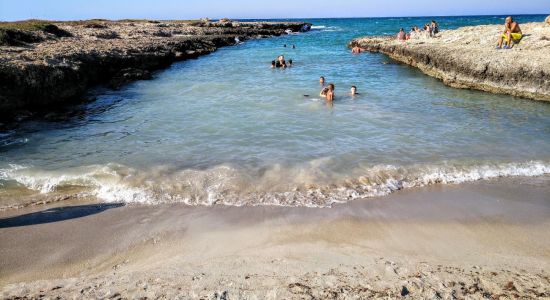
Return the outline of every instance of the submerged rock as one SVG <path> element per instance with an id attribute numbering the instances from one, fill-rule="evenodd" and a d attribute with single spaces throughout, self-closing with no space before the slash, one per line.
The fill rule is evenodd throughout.
<path id="1" fill-rule="evenodd" d="M 508 50 L 495 48 L 498 38 L 502 31 L 502 25 L 490 25 L 465 27 L 455 30 L 444 31 L 434 38 L 418 35 L 405 42 L 397 40 L 393 37 L 372 37 L 356 39 L 350 43 L 350 47 L 358 46 L 367 51 L 382 53 L 400 62 L 416 67 L 426 74 L 440 79 L 446 84 L 453 87 L 475 89 L 495 93 L 506 94 L 530 99 L 550 101 L 550 28 L 540 23 L 521 24 L 524 33 L 524 37 L 519 44 Z"/>

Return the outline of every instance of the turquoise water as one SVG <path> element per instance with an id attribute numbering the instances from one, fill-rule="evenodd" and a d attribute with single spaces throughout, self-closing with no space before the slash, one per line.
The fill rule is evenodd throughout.
<path id="1" fill-rule="evenodd" d="M 502 176 L 539 176 L 550 172 L 550 104 L 481 92 L 450 88 L 410 67 L 398 64 L 379 54 L 352 55 L 345 45 L 353 38 L 368 35 L 392 34 L 402 27 L 420 26 L 432 18 L 382 18 L 378 19 L 329 19 L 307 20 L 315 24 L 312 32 L 261 40 L 252 40 L 198 59 L 178 63 L 156 74 L 153 80 L 135 82 L 118 91 L 100 89 L 93 91 L 97 101 L 45 119 L 24 122 L 0 134 L 0 207 L 14 205 L 14 201 L 28 201 L 29 197 L 49 197 L 64 195 L 95 198 L 109 202 L 167 203 L 249 205 L 261 204 L 323 206 L 364 197 L 383 195 L 405 188 L 437 183 L 456 183 Z M 467 25 L 502 23 L 504 17 L 455 17 L 438 19 L 443 30 Z M 336 85 L 336 100 L 332 106 L 319 99 L 319 75 Z M 278 54 L 294 60 L 295 66 L 286 70 L 270 70 L 270 63 Z M 519 21 L 542 21 L 544 16 L 522 16 Z M 361 95 L 354 97 L 348 96 L 350 85 L 356 85 Z"/>

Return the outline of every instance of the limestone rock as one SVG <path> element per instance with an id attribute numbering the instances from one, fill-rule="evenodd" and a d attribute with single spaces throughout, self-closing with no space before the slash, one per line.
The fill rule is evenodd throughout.
<path id="1" fill-rule="evenodd" d="M 288 27 L 297 32 L 307 23 L 295 22 L 273 23 L 242 22 L 230 21 L 222 23 L 193 23 L 178 21 L 167 21 L 125 20 L 119 21 L 95 20 L 60 23 L 51 26 L 45 25 L 42 31 L 29 31 L 14 29 L 0 29 L 0 119 L 15 117 L 17 111 L 33 111 L 64 104 L 73 100 L 78 100 L 89 87 L 99 84 L 107 84 L 115 88 L 133 80 L 149 78 L 151 71 L 169 66 L 173 62 L 213 52 L 219 47 L 235 45 L 237 36 L 240 40 L 251 38 L 283 35 Z"/>
<path id="2" fill-rule="evenodd" d="M 435 38 L 425 38 L 413 36 L 412 40 L 404 41 L 398 41 L 393 37 L 372 37 L 357 39 L 351 42 L 350 47 L 359 46 L 367 51 L 383 53 L 400 62 L 416 67 L 426 74 L 440 79 L 447 85 L 459 88 L 475 89 L 494 93 L 505 94 L 531 99 L 550 101 L 550 44 L 550 27 L 539 23 L 521 24 L 524 34 L 524 38 L 510 50 L 495 49 L 498 37 L 502 30 L 502 25 L 488 25 L 464 27 L 456 30 L 447 30 L 442 32 Z"/>

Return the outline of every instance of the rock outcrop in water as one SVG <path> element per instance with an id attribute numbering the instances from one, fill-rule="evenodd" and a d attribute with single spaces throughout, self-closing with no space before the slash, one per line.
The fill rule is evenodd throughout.
<path id="1" fill-rule="evenodd" d="M 22 111 L 32 111 L 46 109 L 78 99 L 91 86 L 105 83 L 114 88 L 133 80 L 150 78 L 151 71 L 169 66 L 173 62 L 197 57 L 214 51 L 220 47 L 231 45 L 250 38 L 260 38 L 285 34 L 289 29 L 294 32 L 309 30 L 311 24 L 290 22 L 286 23 L 250 22 L 218 22 L 153 21 L 139 20 L 117 21 L 94 20 L 89 21 L 46 24 L 42 21 L 32 21 L 33 30 L 26 30 L 29 25 L 25 23 L 19 23 L 11 27 L 9 23 L 0 23 L 0 115 L 4 118 L 9 118 Z"/>
<path id="2" fill-rule="evenodd" d="M 455 30 L 444 31 L 435 38 L 430 38 L 420 34 L 405 42 L 399 41 L 392 37 L 373 37 L 361 38 L 351 41 L 350 46 L 358 46 L 370 52 L 383 53 L 400 62 L 416 67 L 426 74 L 440 79 L 446 84 L 453 87 L 475 89 L 494 93 L 505 94 L 532 99 L 550 101 L 550 27 L 542 23 L 521 24 L 524 35 L 524 39 L 511 50 L 499 50 L 495 49 L 498 37 L 502 32 L 502 25 L 492 25 L 465 27 Z"/>

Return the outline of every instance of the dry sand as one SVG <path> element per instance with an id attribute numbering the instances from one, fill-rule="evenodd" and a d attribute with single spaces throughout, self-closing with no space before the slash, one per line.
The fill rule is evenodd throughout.
<path id="1" fill-rule="evenodd" d="M 20 215 L 44 211 L 46 206 L 2 212 L 0 216 L 0 297 L 8 299 L 19 297 L 103 298 L 278 299 L 335 299 L 394 298 L 475 299 L 479 298 L 508 299 L 516 298 L 537 299 L 550 297 L 550 177 L 503 179 L 457 186 L 434 186 L 397 193 L 387 197 L 357 201 L 327 209 L 271 207 L 189 207 L 181 205 L 110 207 L 63 208 L 25 217 Z"/>

